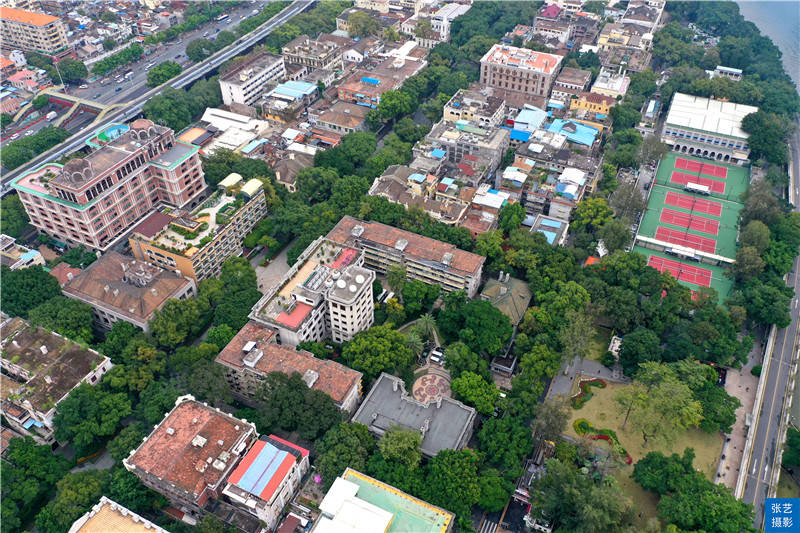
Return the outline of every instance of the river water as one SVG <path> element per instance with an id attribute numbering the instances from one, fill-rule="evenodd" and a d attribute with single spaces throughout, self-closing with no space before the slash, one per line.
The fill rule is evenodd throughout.
<path id="1" fill-rule="evenodd" d="M 741 12 L 745 19 L 754 23 L 764 35 L 770 37 L 783 54 L 782 58 L 786 72 L 791 76 L 797 86 L 800 86 L 800 1 L 795 0 L 779 1 L 756 1 L 736 0 Z"/>

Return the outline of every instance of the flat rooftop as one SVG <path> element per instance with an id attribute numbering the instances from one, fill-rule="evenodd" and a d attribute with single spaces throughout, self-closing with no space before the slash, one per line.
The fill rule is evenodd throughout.
<path id="1" fill-rule="evenodd" d="M 471 433 L 476 413 L 474 409 L 450 398 L 442 397 L 440 402 L 421 402 L 405 391 L 403 380 L 382 372 L 351 421 L 366 425 L 372 432 L 381 435 L 393 427 L 398 426 L 416 431 L 426 426 L 420 450 L 428 456 L 435 456 L 441 449 L 458 449 L 464 441 L 467 433 Z"/>
<path id="2" fill-rule="evenodd" d="M 758 107 L 723 101 L 680 93 L 675 93 L 672 100 L 666 120 L 666 124 L 698 130 L 736 138 L 746 139 L 749 135 L 741 129 L 741 123 L 745 116 L 758 111 Z"/>
<path id="3" fill-rule="evenodd" d="M 116 502 L 102 495 L 99 503 L 75 522 L 74 522 L 68 533 L 168 533 L 167 531 Z"/>
<path id="4" fill-rule="evenodd" d="M 244 57 L 232 68 L 220 76 L 220 80 L 231 83 L 239 83 L 244 82 L 254 75 L 260 75 L 262 69 L 268 68 L 278 62 L 283 61 L 282 56 L 265 51 L 261 51 Z"/>
<path id="5" fill-rule="evenodd" d="M 549 74 L 553 73 L 558 67 L 563 57 L 557 55 L 529 50 L 506 45 L 496 44 L 483 56 L 480 62 L 507 66 L 515 68 Z"/>
<path id="6" fill-rule="evenodd" d="M 308 450 L 271 435 L 256 442 L 247 453 L 228 479 L 229 486 L 224 490 L 243 495 L 248 494 L 269 503 L 296 463 L 309 454 Z"/>

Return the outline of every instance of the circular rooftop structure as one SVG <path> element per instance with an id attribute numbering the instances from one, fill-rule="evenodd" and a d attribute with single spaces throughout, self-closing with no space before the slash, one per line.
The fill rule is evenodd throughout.
<path id="1" fill-rule="evenodd" d="M 69 182 L 74 183 L 78 183 L 89 180 L 93 177 L 93 170 L 89 161 L 82 158 L 77 158 L 69 160 L 65 163 L 62 169 L 62 176 Z"/>
<path id="2" fill-rule="evenodd" d="M 158 134 L 154 123 L 150 120 L 144 118 L 140 118 L 133 121 L 130 126 L 131 137 L 138 140 L 145 140 Z"/>

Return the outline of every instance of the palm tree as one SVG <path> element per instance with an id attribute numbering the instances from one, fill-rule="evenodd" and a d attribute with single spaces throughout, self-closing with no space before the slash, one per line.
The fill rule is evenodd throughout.
<path id="1" fill-rule="evenodd" d="M 430 313 L 426 313 L 419 318 L 416 322 L 416 325 L 422 338 L 427 341 L 432 340 L 436 340 L 436 322 L 434 318 Z"/>
<path id="2" fill-rule="evenodd" d="M 406 344 L 409 349 L 418 357 L 421 355 L 424 349 L 424 344 L 418 333 L 413 331 L 408 333 L 406 337 Z"/>

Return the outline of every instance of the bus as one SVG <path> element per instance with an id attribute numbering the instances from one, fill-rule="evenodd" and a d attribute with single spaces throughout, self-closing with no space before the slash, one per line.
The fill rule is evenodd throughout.
<path id="1" fill-rule="evenodd" d="M 229 17 L 229 15 L 227 14 L 223 14 L 216 18 L 217 23 L 218 22 L 221 22 L 228 19 Z"/>
<path id="2" fill-rule="evenodd" d="M 690 182 L 687 182 L 684 186 L 684 190 L 695 193 L 708 196 L 710 194 L 710 190 L 708 186 L 706 186 Z"/>

